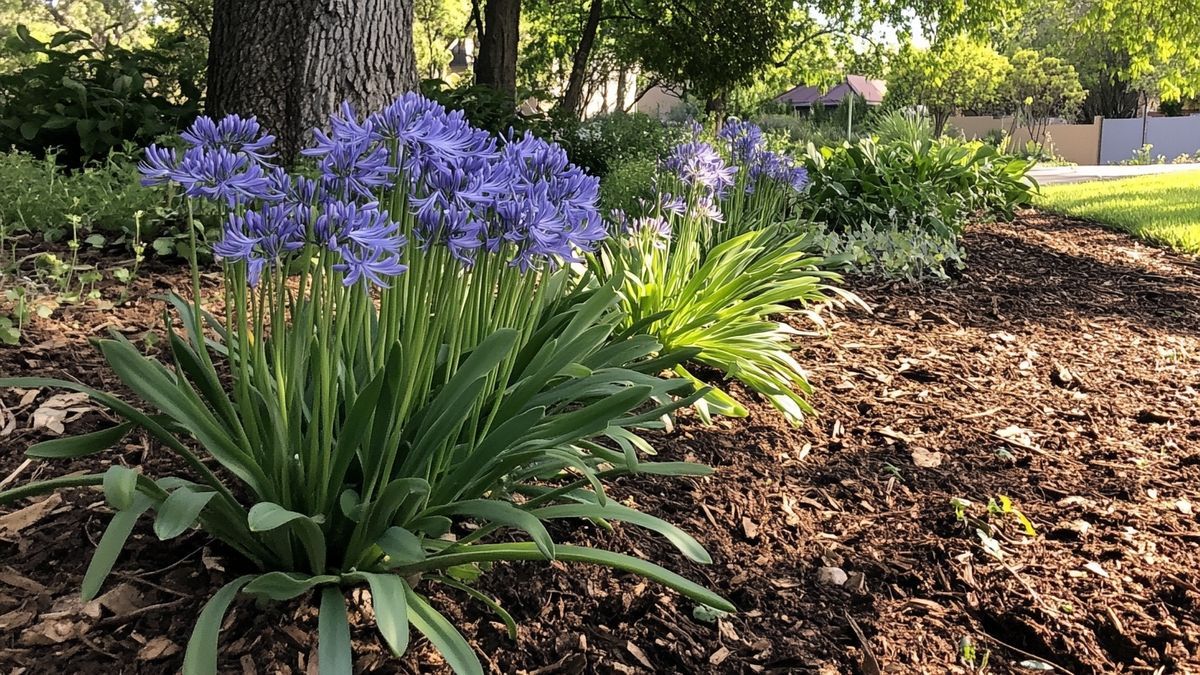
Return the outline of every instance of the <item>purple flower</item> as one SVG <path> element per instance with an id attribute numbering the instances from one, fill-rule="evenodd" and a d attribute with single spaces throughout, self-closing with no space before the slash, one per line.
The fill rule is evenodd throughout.
<path id="1" fill-rule="evenodd" d="M 294 212 L 284 205 L 268 205 L 262 210 L 248 210 L 241 214 L 231 214 L 227 219 L 223 228 L 222 237 L 213 247 L 213 254 L 226 261 L 243 262 L 247 265 L 247 281 L 252 287 L 257 285 L 265 268 L 277 268 L 288 255 L 304 246 L 305 229 L 304 224 L 296 220 Z"/>
<path id="2" fill-rule="evenodd" d="M 748 193 L 754 191 L 756 182 L 763 180 L 773 181 L 797 192 L 801 192 L 808 185 L 808 175 L 806 169 L 796 166 L 792 158 L 775 152 L 760 150 L 748 159 L 748 172 L 751 180 L 745 188 Z"/>
<path id="3" fill-rule="evenodd" d="M 666 249 L 672 234 L 671 224 L 665 219 L 659 216 L 644 216 L 634 219 L 624 226 L 628 234 L 635 237 L 647 237 L 652 243 L 655 248 Z"/>
<path id="4" fill-rule="evenodd" d="M 387 211 L 381 210 L 377 203 L 360 204 L 353 202 L 331 201 L 326 203 L 313 228 L 316 243 L 338 254 L 341 260 L 333 266 L 344 273 L 343 283 L 348 286 L 361 282 L 383 287 L 388 285 L 386 279 L 403 273 L 406 268 L 400 261 L 406 241 L 400 230 L 399 224 L 391 220 Z"/>
<path id="5" fill-rule="evenodd" d="M 275 139 L 273 135 L 265 134 L 255 117 L 243 118 L 235 114 L 224 116 L 219 123 L 206 116 L 198 117 L 189 129 L 181 133 L 181 137 L 192 147 L 207 150 L 225 149 L 235 154 L 243 153 L 260 163 L 266 163 L 275 155 L 269 151 Z"/>
<path id="6" fill-rule="evenodd" d="M 212 149 L 192 148 L 185 153 L 177 168 L 171 173 L 171 178 L 182 185 L 186 196 L 224 202 L 230 206 L 257 199 L 273 199 L 272 180 L 249 155 L 233 152 L 225 148 Z"/>
<path id="7" fill-rule="evenodd" d="M 390 278 L 402 274 L 406 269 L 398 256 L 374 249 L 346 249 L 343 253 L 342 262 L 335 264 L 333 268 L 344 273 L 343 283 L 346 287 L 361 283 L 382 287 L 388 287 Z"/>
<path id="8" fill-rule="evenodd" d="M 146 187 L 165 185 L 173 179 L 173 175 L 178 163 L 177 155 L 174 149 L 162 147 L 152 144 L 146 148 L 144 158 L 137 166 L 142 176 L 141 184 Z"/>
<path id="9" fill-rule="evenodd" d="M 750 162 L 752 157 L 763 149 L 763 133 L 761 128 L 751 122 L 738 120 L 730 117 L 719 133 L 719 137 L 729 143 L 730 153 L 734 160 L 743 163 Z"/>
<path id="10" fill-rule="evenodd" d="M 691 142 L 675 146 L 663 162 L 663 168 L 672 173 L 687 187 L 720 196 L 733 184 L 737 167 L 728 165 L 715 148 L 705 142 Z"/>

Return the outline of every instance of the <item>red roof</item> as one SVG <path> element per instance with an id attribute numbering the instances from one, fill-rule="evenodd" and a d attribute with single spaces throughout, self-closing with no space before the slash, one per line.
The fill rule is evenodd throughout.
<path id="1" fill-rule="evenodd" d="M 868 105 L 878 105 L 882 103 L 886 89 L 886 81 L 874 80 L 858 75 L 848 75 L 844 81 L 834 86 L 824 93 L 817 87 L 800 85 L 779 96 L 774 100 L 799 108 L 809 108 L 817 106 L 832 107 L 839 105 L 844 98 L 852 93 L 861 96 Z"/>

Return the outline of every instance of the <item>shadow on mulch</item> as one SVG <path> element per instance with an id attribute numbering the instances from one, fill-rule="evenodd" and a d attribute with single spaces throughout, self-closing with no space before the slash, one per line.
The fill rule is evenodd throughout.
<path id="1" fill-rule="evenodd" d="M 704 479 L 626 478 L 613 486 L 612 495 L 687 528 L 714 554 L 712 566 L 690 565 L 660 539 L 632 528 L 559 527 L 557 540 L 604 546 L 656 560 L 727 595 L 742 611 L 714 622 L 696 619 L 690 602 L 629 575 L 580 566 L 500 565 L 480 581 L 522 624 L 518 642 L 508 641 L 496 619 L 460 596 L 435 593 L 435 603 L 455 619 L 495 673 L 971 672 L 959 660 L 965 641 L 989 656 L 989 673 L 1026 672 L 1035 660 L 1072 673 L 1200 671 L 1200 527 L 1192 506 L 1200 507 L 1200 338 L 1200 286 L 1196 262 L 1086 224 L 1028 212 L 1013 223 L 977 226 L 966 237 L 970 268 L 951 286 L 854 283 L 875 312 L 832 317 L 829 338 L 801 343 L 797 356 L 810 369 L 820 415 L 794 430 L 757 402 L 747 420 L 722 420 L 708 429 L 685 417 L 675 433 L 655 439 L 662 459 L 705 461 L 718 471 Z M 203 599 L 234 572 L 231 561 L 197 534 L 161 545 L 144 525 L 116 569 L 108 605 L 91 609 L 71 605 L 91 547 L 108 516 L 95 493 L 74 493 L 18 535 L 0 533 L 0 668 L 7 672 L 177 672 L 190 625 Z M 241 601 L 224 631 L 222 673 L 305 673 L 315 655 L 315 609 L 305 600 L 261 609 Z M 102 321 L 114 321 L 135 333 L 155 325 L 154 302 L 35 327 L 39 341 L 66 340 L 37 350 L 0 351 L 0 369 L 65 370 L 91 382 L 106 375 L 77 342 Z M 404 660 L 390 661 L 365 619 L 354 632 L 360 672 L 440 672 L 440 660 L 421 640 Z M 20 450 L 36 439 L 22 428 L 5 441 L 0 479 L 21 464 Z M 167 460 L 155 447 L 132 443 L 124 461 L 166 468 Z M 1037 536 L 1028 536 L 1014 513 L 989 513 L 987 503 L 1004 498 L 1030 519 Z M 847 577 L 841 585 L 820 582 L 821 567 L 838 568 Z M 23 427 L 34 406 L 13 409 Z M 966 500 L 960 520 L 950 500 Z"/>

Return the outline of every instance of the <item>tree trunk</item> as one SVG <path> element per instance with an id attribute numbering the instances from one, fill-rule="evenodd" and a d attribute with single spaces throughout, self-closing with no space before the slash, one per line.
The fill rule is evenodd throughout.
<path id="1" fill-rule="evenodd" d="M 627 67 L 622 65 L 619 70 L 617 76 L 618 85 L 616 94 L 617 100 L 617 110 L 620 112 L 627 112 L 628 106 L 627 97 L 628 99 L 628 79 L 629 75 Z"/>
<path id="2" fill-rule="evenodd" d="M 215 116 L 233 113 L 257 115 L 262 123 L 276 135 L 281 159 L 290 162 L 307 142 L 309 129 L 327 125 L 329 117 L 345 99 L 361 113 L 377 109 L 414 86 L 416 69 L 412 37 L 412 0 L 215 0 L 208 64 L 208 112 Z"/>
<path id="3" fill-rule="evenodd" d="M 516 70 L 518 47 L 520 12 L 520 0 L 487 0 L 482 13 L 483 24 L 480 29 L 479 51 L 474 67 L 476 84 L 486 85 L 505 93 L 515 100 L 516 92 Z"/>
<path id="4" fill-rule="evenodd" d="M 560 102 L 561 109 L 576 117 L 581 115 L 583 108 L 583 92 L 588 62 L 595 41 L 602 16 L 603 0 L 592 0 L 579 43 L 573 57 L 572 66 L 566 90 Z"/>

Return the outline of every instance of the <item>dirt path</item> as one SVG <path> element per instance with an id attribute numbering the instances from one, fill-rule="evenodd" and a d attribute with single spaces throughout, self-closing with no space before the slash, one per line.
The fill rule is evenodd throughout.
<path id="1" fill-rule="evenodd" d="M 644 479 L 622 482 L 613 493 L 690 530 L 713 552 L 713 566 L 687 565 L 658 539 L 621 526 L 611 533 L 580 527 L 559 530 L 559 541 L 593 542 L 656 559 L 727 594 L 744 611 L 713 623 L 694 619 L 690 603 L 629 576 L 575 566 L 502 565 L 480 581 L 521 623 L 520 639 L 512 644 L 492 617 L 456 597 L 434 596 L 501 673 L 970 672 L 959 659 L 967 642 L 989 659 L 988 673 L 1039 672 L 1019 666 L 1046 664 L 1068 673 L 1200 673 L 1200 343 L 1200 264 L 1090 226 L 1027 213 L 1017 223 L 977 226 L 967 236 L 970 270 L 950 287 L 858 286 L 876 312 L 841 315 L 831 325 L 831 338 L 807 342 L 799 356 L 812 368 L 821 417 L 792 430 L 765 408 L 707 430 L 685 419 L 676 433 L 657 440 L 662 457 L 704 461 L 719 469 L 714 477 L 688 481 Z M 199 534 L 161 545 L 143 526 L 133 551 L 122 558 L 104 606 L 79 607 L 75 593 L 91 547 L 107 518 L 96 494 L 74 494 L 14 532 L 0 531 L 0 672 L 176 673 L 189 628 L 203 598 L 238 569 Z M 315 612 L 305 601 L 263 610 L 243 601 L 225 629 L 223 673 L 302 673 L 315 651 Z M 0 350 L 0 372 L 68 370 L 87 381 L 106 377 L 83 341 L 102 321 L 116 321 L 136 338 L 153 318 L 153 301 L 104 312 L 80 313 L 34 327 L 39 349 Z M 421 644 L 401 665 L 386 659 L 371 630 L 356 629 L 360 669 L 375 673 L 432 671 L 438 660 Z M 12 392 L 2 395 L 18 426 L 0 441 L 0 481 L 21 464 L 20 451 L 37 437 L 24 429 L 45 395 L 24 405 Z M 127 461 L 163 462 L 160 452 L 135 442 L 128 447 Z M 821 567 L 838 568 L 847 578 L 841 586 L 819 581 Z M 88 412 L 70 430 L 97 424 Z M 1005 502 L 1029 518 L 1032 535 Z"/>

